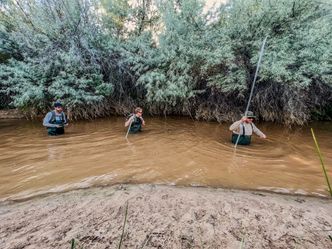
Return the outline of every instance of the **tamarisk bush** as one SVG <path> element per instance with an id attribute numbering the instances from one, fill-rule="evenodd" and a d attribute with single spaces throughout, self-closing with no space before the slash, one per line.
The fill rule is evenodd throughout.
<path id="1" fill-rule="evenodd" d="M 141 105 L 152 114 L 165 114 L 190 115 L 199 119 L 226 121 L 234 120 L 243 112 L 247 102 L 258 59 L 258 52 L 264 37 L 268 38 L 251 105 L 252 109 L 262 120 L 301 125 L 312 119 L 332 119 L 332 4 L 327 0 L 230 0 L 225 4 L 206 10 L 204 0 L 141 0 L 137 1 L 117 0 L 1 0 L 0 13 L 0 108 L 9 105 L 21 109 L 31 116 L 48 111 L 53 100 L 62 99 L 73 118 L 91 118 L 127 112 L 135 105 Z"/>

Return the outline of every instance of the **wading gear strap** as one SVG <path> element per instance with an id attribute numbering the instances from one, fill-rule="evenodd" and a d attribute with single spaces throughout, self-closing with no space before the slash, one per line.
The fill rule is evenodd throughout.
<path id="1" fill-rule="evenodd" d="M 60 135 L 64 134 L 64 127 L 65 121 L 65 117 L 63 111 L 61 114 L 60 120 L 58 120 L 56 119 L 56 115 L 55 111 L 51 111 L 52 115 L 50 122 L 52 124 L 56 124 L 62 126 L 62 127 L 47 127 L 48 135 L 54 136 L 55 135 Z"/>
<path id="2" fill-rule="evenodd" d="M 236 144 L 245 145 L 249 145 L 251 142 L 251 135 L 246 135 L 245 130 L 245 126 L 243 125 L 245 124 L 240 124 L 240 126 L 242 125 L 242 134 L 237 134 L 233 133 L 232 136 L 232 143 L 235 144 L 238 139 L 238 143 Z M 253 130 L 253 128 L 252 124 L 250 124 L 252 128 Z M 241 127 L 240 130 L 241 132 Z"/>
<path id="3" fill-rule="evenodd" d="M 134 116 L 133 120 L 131 124 L 130 131 L 130 133 L 135 133 L 141 131 L 142 125 L 142 120 L 139 118 L 134 114 L 132 114 L 132 116 L 130 118 Z"/>
<path id="4" fill-rule="evenodd" d="M 65 123 L 65 119 L 63 111 L 61 114 L 61 123 L 57 123 L 56 119 L 56 115 L 55 111 L 50 112 L 52 113 L 52 116 L 50 122 L 52 124 L 56 124 L 63 125 Z"/>

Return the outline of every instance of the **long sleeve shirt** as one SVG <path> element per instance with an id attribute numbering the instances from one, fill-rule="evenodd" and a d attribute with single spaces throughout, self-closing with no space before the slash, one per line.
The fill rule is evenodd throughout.
<path id="1" fill-rule="evenodd" d="M 43 126 L 48 127 L 57 127 L 60 125 L 58 124 L 52 124 L 50 123 L 52 119 L 52 112 L 48 112 L 44 118 L 43 121 Z M 67 124 L 67 122 L 66 115 L 65 115 L 62 113 L 59 114 L 55 113 L 55 119 L 58 120 L 62 120 L 63 118 L 63 124 Z"/>
<path id="2" fill-rule="evenodd" d="M 229 130 L 230 129 L 234 133 L 240 135 L 246 135 L 251 136 L 253 132 L 257 134 L 258 136 L 263 137 L 265 136 L 263 132 L 258 129 L 255 125 L 256 124 L 243 122 L 240 120 L 235 122 L 230 126 Z M 243 128 L 244 126 L 244 130 L 245 134 L 243 134 Z"/>

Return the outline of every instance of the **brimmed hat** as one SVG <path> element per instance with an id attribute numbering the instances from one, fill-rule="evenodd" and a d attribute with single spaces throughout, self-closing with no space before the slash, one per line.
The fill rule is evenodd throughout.
<path id="1" fill-rule="evenodd" d="M 54 103 L 54 107 L 62 107 L 62 104 L 61 103 L 57 101 L 57 102 Z"/>
<path id="2" fill-rule="evenodd" d="M 245 117 L 252 118 L 256 118 L 256 117 L 252 111 L 248 111 L 247 114 L 248 115 L 242 114 L 241 115 L 242 117 L 247 116 Z"/>

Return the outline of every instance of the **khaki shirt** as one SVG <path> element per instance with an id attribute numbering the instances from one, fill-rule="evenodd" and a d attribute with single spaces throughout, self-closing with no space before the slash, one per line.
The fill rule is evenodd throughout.
<path id="1" fill-rule="evenodd" d="M 262 137 L 265 136 L 263 132 L 262 132 L 252 123 L 247 123 L 243 122 L 240 120 L 241 121 L 237 121 L 232 124 L 229 129 L 234 133 L 240 135 L 247 135 L 251 136 L 254 131 L 258 136 Z M 244 125 L 245 134 L 243 134 L 243 127 Z"/>

